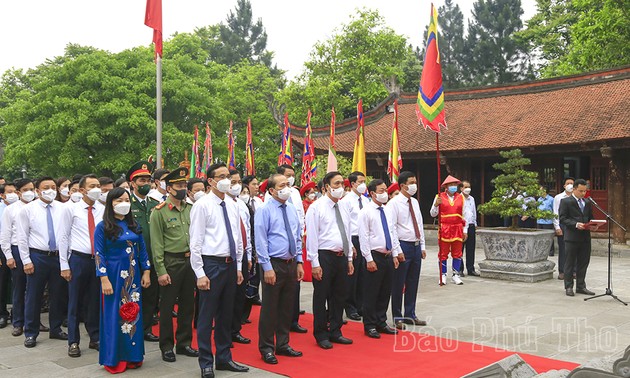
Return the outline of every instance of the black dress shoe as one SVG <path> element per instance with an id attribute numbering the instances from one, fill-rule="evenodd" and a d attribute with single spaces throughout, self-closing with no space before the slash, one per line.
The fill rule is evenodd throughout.
<path id="1" fill-rule="evenodd" d="M 66 332 L 62 331 L 57 334 L 50 334 L 49 338 L 52 339 L 64 340 L 68 340 L 68 336 Z"/>
<path id="2" fill-rule="evenodd" d="M 144 340 L 150 342 L 158 342 L 160 337 L 156 336 L 150 332 L 149 332 L 144 335 Z"/>
<path id="3" fill-rule="evenodd" d="M 300 310 L 299 313 L 299 315 L 304 315 L 306 313 L 305 310 Z"/>
<path id="4" fill-rule="evenodd" d="M 248 372 L 249 368 L 245 366 L 241 365 L 238 364 L 233 361 L 227 361 L 229 362 L 220 363 L 216 363 L 216 370 L 222 370 L 236 372 Z"/>
<path id="5" fill-rule="evenodd" d="M 166 362 L 174 362 L 176 361 L 176 357 L 172 350 L 167 350 L 169 351 L 162 351 L 162 360 Z"/>
<path id="6" fill-rule="evenodd" d="M 251 322 L 251 320 L 247 319 L 243 319 L 241 322 L 242 325 L 246 324 L 250 324 Z"/>
<path id="7" fill-rule="evenodd" d="M 40 322 L 40 326 L 39 331 L 42 332 L 49 332 L 49 327 L 46 326 L 41 323 Z"/>
<path id="8" fill-rule="evenodd" d="M 307 329 L 303 327 L 298 324 L 292 324 L 290 330 L 291 332 L 302 333 L 307 333 L 308 331 Z"/>
<path id="9" fill-rule="evenodd" d="M 413 324 L 419 326 L 426 326 L 427 324 L 427 322 L 423 320 L 421 320 L 416 317 L 412 319 L 412 322 Z"/>
<path id="10" fill-rule="evenodd" d="M 0 317 L 0 329 L 6 327 L 8 323 L 8 321 L 6 317 Z"/>
<path id="11" fill-rule="evenodd" d="M 210 368 L 205 368 L 201 369 L 201 378 L 213 378 L 215 377 L 214 372 L 212 367 L 208 367 Z"/>
<path id="12" fill-rule="evenodd" d="M 255 298 L 251 300 L 252 305 L 261 306 L 262 304 L 261 300 L 259 298 Z"/>
<path id="13" fill-rule="evenodd" d="M 389 325 L 385 325 L 384 327 L 379 327 L 375 330 L 378 330 L 376 331 L 382 334 L 388 334 L 393 335 L 397 334 L 397 333 L 396 329 L 391 328 Z"/>
<path id="14" fill-rule="evenodd" d="M 366 330 L 365 329 L 365 333 L 368 337 L 372 338 L 379 339 L 381 336 L 379 332 L 377 332 L 377 330 L 373 328 L 370 329 Z"/>
<path id="15" fill-rule="evenodd" d="M 81 351 L 79 347 L 78 343 L 72 343 L 68 348 L 68 356 L 71 357 L 80 357 L 81 355 Z"/>
<path id="16" fill-rule="evenodd" d="M 342 322 L 343 325 L 345 325 L 349 322 L 348 321 L 344 319 Z"/>
<path id="17" fill-rule="evenodd" d="M 24 342 L 24 346 L 27 348 L 32 348 L 36 346 L 36 338 L 34 337 L 26 337 Z"/>
<path id="18" fill-rule="evenodd" d="M 273 353 L 270 352 L 263 355 L 262 358 L 265 363 L 272 364 L 278 364 L 278 360 L 277 359 Z"/>
<path id="19" fill-rule="evenodd" d="M 573 289 L 569 288 L 570 289 L 566 289 L 566 295 L 569 296 L 573 296 L 575 295 L 573 291 Z"/>
<path id="20" fill-rule="evenodd" d="M 325 349 L 329 349 L 333 348 L 333 347 L 332 343 L 328 340 L 320 340 L 322 341 L 317 341 L 317 344 L 320 348 Z"/>
<path id="21" fill-rule="evenodd" d="M 595 295 L 595 293 L 591 291 L 586 288 L 582 288 L 584 289 L 576 289 L 576 293 L 578 293 L 588 295 Z"/>
<path id="22" fill-rule="evenodd" d="M 475 276 L 479 277 L 481 275 L 478 272 L 474 271 L 469 271 L 468 274 L 470 276 Z"/>
<path id="23" fill-rule="evenodd" d="M 232 335 L 232 341 L 237 343 L 244 344 L 250 344 L 252 340 L 243 336 L 239 333 Z"/>
<path id="24" fill-rule="evenodd" d="M 345 337 L 344 336 L 341 336 L 332 338 L 331 336 L 330 341 L 333 343 L 343 344 L 348 345 L 353 343 L 353 340 Z"/>
<path id="25" fill-rule="evenodd" d="M 403 320 L 399 320 L 395 322 L 395 328 L 399 330 L 404 330 L 405 328 L 405 324 L 410 324 L 408 323 L 403 321 Z"/>
<path id="26" fill-rule="evenodd" d="M 303 353 L 295 350 L 289 346 L 289 347 L 279 350 L 276 351 L 276 355 L 280 355 L 290 357 L 299 357 L 303 356 Z"/>
<path id="27" fill-rule="evenodd" d="M 189 346 L 184 346 L 186 347 L 176 349 L 176 354 L 183 355 L 190 357 L 197 357 L 200 355 L 199 354 L 198 350 L 194 349 L 193 348 Z"/>
<path id="28" fill-rule="evenodd" d="M 12 336 L 16 336 L 15 337 L 19 336 L 23 334 L 23 327 L 13 327 L 12 334 Z"/>
<path id="29" fill-rule="evenodd" d="M 360 315 L 358 313 L 354 313 L 347 316 L 347 317 L 352 320 L 356 321 L 360 321 L 362 319 Z"/>
<path id="30" fill-rule="evenodd" d="M 89 349 L 93 349 L 97 351 L 101 350 L 100 349 L 100 342 L 98 341 L 90 341 L 89 345 Z"/>

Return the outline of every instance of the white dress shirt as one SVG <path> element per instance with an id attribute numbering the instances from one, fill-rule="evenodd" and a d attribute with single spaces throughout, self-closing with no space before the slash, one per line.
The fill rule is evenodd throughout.
<path id="1" fill-rule="evenodd" d="M 341 215 L 348 243 L 348 251 L 344 251 L 346 254 L 349 262 L 351 262 L 353 256 L 352 249 L 350 216 L 349 206 L 342 204 L 342 201 L 335 202 L 328 197 L 328 195 L 325 195 L 310 205 L 306 214 L 306 234 L 307 260 L 312 262 L 312 267 L 316 268 L 320 266 L 318 258 L 318 250 L 329 250 L 337 252 L 343 251 L 343 243 L 341 234 L 336 219 L 336 212 L 334 206 L 337 203 Z"/>
<path id="2" fill-rule="evenodd" d="M 92 246 L 89 232 L 88 217 L 88 209 L 90 206 L 83 200 L 68 206 L 65 206 L 60 227 L 59 253 L 60 269 L 65 270 L 70 269 L 68 262 L 72 251 L 89 255 L 92 255 Z M 94 204 L 92 210 L 95 226 L 103 220 L 104 207 Z"/>
<path id="3" fill-rule="evenodd" d="M 17 216 L 22 209 L 26 204 L 20 200 L 8 206 L 3 213 L 0 225 L 0 247 L 7 260 L 14 258 L 12 254 L 11 246 L 18 243 L 16 222 Z"/>
<path id="4" fill-rule="evenodd" d="M 248 206 L 252 206 L 254 212 L 259 208 L 264 205 L 264 203 L 262 199 L 257 196 L 252 196 L 254 197 L 250 197 L 250 199 L 247 204 Z"/>
<path id="5" fill-rule="evenodd" d="M 234 200 L 238 207 L 241 220 L 245 229 L 246 239 L 246 246 L 245 250 L 247 261 L 252 261 L 252 250 L 251 231 L 250 214 L 249 209 L 245 203 L 240 198 L 236 197 Z"/>
<path id="6" fill-rule="evenodd" d="M 294 205 L 298 214 L 298 218 L 300 222 L 303 226 L 302 228 L 302 232 L 306 229 L 304 228 L 305 220 L 305 214 L 300 193 L 296 188 L 291 187 L 291 196 L 288 201 Z M 267 190 L 264 199 L 266 203 L 272 197 Z"/>
<path id="7" fill-rule="evenodd" d="M 166 194 L 163 194 L 156 189 L 151 189 L 147 195 L 147 196 L 152 198 L 161 203 L 165 201 L 165 195 L 166 197 L 168 196 L 167 192 Z"/>
<path id="8" fill-rule="evenodd" d="M 400 193 L 388 202 L 387 207 L 391 212 L 394 218 L 396 230 L 399 240 L 412 243 L 419 242 L 422 250 L 425 250 L 425 241 L 422 216 L 417 199 L 413 197 L 408 198 L 401 193 Z M 417 238 L 414 227 L 409 206 L 409 201 L 411 201 L 418 226 L 420 234 L 420 238 Z"/>
<path id="9" fill-rule="evenodd" d="M 393 216 L 387 206 L 383 207 L 386 218 L 392 244 L 392 251 L 386 251 L 386 240 L 380 214 L 379 206 L 375 202 L 370 202 L 364 206 L 363 210 L 359 212 L 358 226 L 359 228 L 359 237 L 361 252 L 367 262 L 373 261 L 371 251 L 374 250 L 384 254 L 390 252 L 395 257 L 402 252 L 399 241 Z"/>
<path id="10" fill-rule="evenodd" d="M 468 225 L 472 225 L 477 226 L 477 214 L 475 201 L 473 196 L 469 195 L 467 198 L 464 194 L 464 217 Z"/>
<path id="11" fill-rule="evenodd" d="M 559 216 L 559 209 L 560 203 L 562 199 L 570 196 L 571 195 L 567 195 L 566 191 L 561 192 L 563 193 L 558 194 L 554 197 L 553 206 L 553 212 L 556 216 L 553 220 L 554 229 L 558 230 L 560 229 Z"/>
<path id="12" fill-rule="evenodd" d="M 40 249 L 38 250 L 49 251 L 49 242 L 47 216 L 47 204 L 40 199 L 37 199 L 26 205 L 23 208 L 19 213 L 17 219 L 17 224 L 18 246 L 22 262 L 24 265 L 32 263 L 29 248 Z M 61 225 L 63 221 L 62 217 L 64 209 L 64 206 L 56 200 L 51 202 L 51 213 L 53 222 L 55 238 L 57 243 L 57 249 L 59 246 Z"/>
<path id="13" fill-rule="evenodd" d="M 189 232 L 190 237 L 191 265 L 197 277 L 200 278 L 206 275 L 203 268 L 203 264 L 202 255 L 209 256 L 226 257 L 230 257 L 230 249 L 221 202 L 224 201 L 211 191 L 195 203 L 191 210 L 191 222 Z M 243 255 L 243 243 L 240 225 L 240 216 L 238 207 L 234 201 L 227 195 L 225 195 L 225 204 L 227 211 L 233 238 L 236 246 L 237 264 L 237 270 L 241 272 L 241 266 Z"/>
<path id="14" fill-rule="evenodd" d="M 351 235 L 356 236 L 358 235 L 358 216 L 361 209 L 359 205 L 359 197 L 363 206 L 365 206 L 369 201 L 367 197 L 358 195 L 352 190 L 346 194 L 341 201 L 347 206 L 349 207 L 351 224 L 350 229 Z"/>

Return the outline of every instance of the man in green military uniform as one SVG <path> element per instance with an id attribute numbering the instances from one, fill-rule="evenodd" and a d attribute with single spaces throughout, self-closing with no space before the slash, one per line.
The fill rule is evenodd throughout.
<path id="1" fill-rule="evenodd" d="M 159 202 L 147 196 L 148 193 L 151 189 L 151 173 L 153 169 L 152 164 L 146 161 L 139 161 L 130 168 L 126 176 L 127 180 L 130 184 L 132 189 L 131 202 L 131 211 L 135 220 L 140 226 L 147 251 L 150 260 L 152 260 L 152 253 L 150 231 L 150 214 Z M 159 301 L 159 287 L 157 283 L 157 277 L 154 266 L 151 266 L 150 272 L 151 282 L 150 286 L 142 291 L 143 298 L 142 302 L 144 337 L 146 341 L 156 342 L 160 339 L 152 333 L 153 317 Z"/>
<path id="2" fill-rule="evenodd" d="M 194 310 L 194 291 L 196 284 L 196 277 L 190 262 L 189 232 L 191 204 L 186 203 L 188 169 L 183 167 L 174 170 L 165 177 L 167 197 L 165 201 L 156 206 L 150 218 L 151 238 L 154 265 L 158 278 L 158 282 L 161 287 L 160 316 L 160 348 L 163 360 L 167 362 L 173 362 L 177 359 L 173 351 L 174 344 L 173 331 L 173 316 L 172 311 L 177 300 L 178 306 L 176 345 L 176 353 L 198 358 L 199 352 L 191 347 L 192 337 L 192 321 Z"/>

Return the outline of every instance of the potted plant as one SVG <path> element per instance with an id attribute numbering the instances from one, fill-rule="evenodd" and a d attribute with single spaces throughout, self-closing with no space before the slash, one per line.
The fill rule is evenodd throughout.
<path id="1" fill-rule="evenodd" d="M 503 172 L 492 181 L 495 187 L 491 200 L 479 206 L 478 210 L 481 214 L 488 215 L 494 214 L 511 218 L 511 227 L 479 229 L 478 234 L 483 246 L 486 258 L 479 263 L 481 275 L 485 277 L 527 282 L 536 282 L 552 278 L 555 263 L 547 260 L 549 250 L 554 240 L 554 234 L 553 230 L 518 229 L 518 217 L 528 217 L 538 219 L 554 219 L 553 212 L 539 210 L 538 197 L 542 195 L 537 172 L 528 171 L 524 168 L 531 164 L 531 160 L 524 157 L 519 149 L 507 151 L 501 151 L 499 155 L 507 161 L 494 164 L 493 168 Z"/>

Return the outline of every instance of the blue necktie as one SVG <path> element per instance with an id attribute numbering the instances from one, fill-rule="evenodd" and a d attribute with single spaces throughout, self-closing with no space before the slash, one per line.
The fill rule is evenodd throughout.
<path id="1" fill-rule="evenodd" d="M 363 208 L 362 199 L 360 195 L 358 199 L 359 203 L 359 207 L 361 211 Z"/>
<path id="2" fill-rule="evenodd" d="M 280 206 L 282 211 L 284 222 L 285 228 L 289 242 L 289 251 L 291 256 L 294 257 L 296 254 L 296 245 L 294 237 L 294 234 L 292 233 L 286 209 L 286 204 L 281 204 Z"/>
<path id="3" fill-rule="evenodd" d="M 385 237 L 387 251 L 391 251 L 392 249 L 392 243 L 386 217 L 384 213 L 384 208 L 381 206 L 377 208 L 380 212 L 380 216 L 383 229 Z"/>
<path id="4" fill-rule="evenodd" d="M 230 255 L 233 260 L 236 260 L 237 256 L 236 255 L 236 247 L 234 239 L 232 233 L 231 226 L 228 215 L 225 201 L 222 201 L 220 205 L 221 205 L 223 212 L 224 219 L 228 238 L 230 251 Z"/>
<path id="5" fill-rule="evenodd" d="M 51 205 L 50 204 L 46 206 L 47 214 L 47 223 L 49 242 L 48 240 L 49 251 L 53 251 L 57 250 L 56 240 L 54 230 L 54 225 L 52 217 L 51 209 Z"/>
<path id="6" fill-rule="evenodd" d="M 585 205 L 583 199 L 579 199 L 578 202 L 581 210 L 583 213 Z"/>

